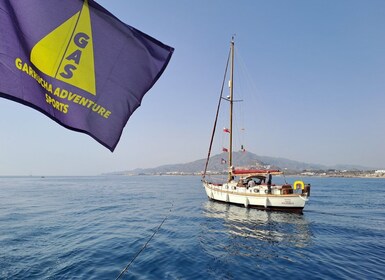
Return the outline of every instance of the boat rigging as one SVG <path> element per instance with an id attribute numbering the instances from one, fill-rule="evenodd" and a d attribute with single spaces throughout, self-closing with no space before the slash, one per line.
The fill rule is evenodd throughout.
<path id="1" fill-rule="evenodd" d="M 247 169 L 235 168 L 233 164 L 233 123 L 234 103 L 240 100 L 234 100 L 234 36 L 230 44 L 230 51 L 218 104 L 215 120 L 209 147 L 208 155 L 202 177 L 203 186 L 209 199 L 216 201 L 256 208 L 267 210 L 275 210 L 295 212 L 301 213 L 310 195 L 310 184 L 306 184 L 301 181 L 296 181 L 292 184 L 272 184 L 272 175 L 281 175 L 284 173 L 277 169 Z M 222 100 L 229 102 L 229 124 L 228 128 L 224 128 L 224 132 L 229 133 L 229 139 L 228 148 L 223 148 L 223 151 L 228 153 L 228 157 L 227 161 L 228 169 L 227 181 L 223 183 L 210 182 L 206 177 L 209 162 L 220 109 Z M 229 95 L 226 99 L 223 96 L 224 82 L 226 78 L 229 64 L 230 66 Z M 241 149 L 245 150 L 242 144 Z M 223 158 L 221 162 L 226 162 Z"/>

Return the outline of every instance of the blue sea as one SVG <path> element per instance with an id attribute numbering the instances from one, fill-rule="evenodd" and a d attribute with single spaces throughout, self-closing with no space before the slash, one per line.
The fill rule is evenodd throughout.
<path id="1" fill-rule="evenodd" d="M 207 199 L 199 177 L 189 176 L 98 176 L 94 177 L 0 177 L 0 279 L 223 279 L 385 279 L 385 179 L 323 178 L 310 177 L 301 179 L 312 184 L 311 197 L 302 215 L 290 213 L 268 212 L 212 202 Z M 293 181 L 300 178 L 286 178 Z"/>

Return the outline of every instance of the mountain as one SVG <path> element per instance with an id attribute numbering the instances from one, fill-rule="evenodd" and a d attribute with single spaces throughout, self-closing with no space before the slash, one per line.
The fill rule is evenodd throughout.
<path id="1" fill-rule="evenodd" d="M 330 169 L 347 170 L 370 170 L 370 168 L 359 166 L 345 165 L 341 165 L 330 167 L 324 165 L 307 163 L 290 160 L 289 159 L 255 155 L 250 152 L 244 152 L 241 151 L 233 153 L 233 165 L 238 167 L 255 168 L 264 168 L 279 169 L 284 171 L 287 173 L 296 173 L 301 172 L 304 170 L 326 170 Z M 201 174 L 204 170 L 206 159 L 201 159 L 189 163 L 164 165 L 153 168 L 140 169 L 140 168 L 128 171 L 115 172 L 112 174 L 121 175 L 156 174 Z M 227 164 L 223 161 L 227 161 L 228 153 L 222 153 L 211 157 L 208 167 L 208 171 L 213 172 L 226 172 L 228 169 Z"/>

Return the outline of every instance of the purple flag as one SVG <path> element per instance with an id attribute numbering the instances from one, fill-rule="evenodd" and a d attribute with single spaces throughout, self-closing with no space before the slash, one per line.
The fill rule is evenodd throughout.
<path id="1" fill-rule="evenodd" d="M 140 106 L 143 96 L 154 84 L 166 68 L 174 49 L 123 23 L 93 0 L 30 0 L 26 1 L 10 0 L 0 0 L 0 96 L 25 104 L 43 113 L 67 128 L 88 134 L 110 150 L 114 150 L 121 136 L 123 129 L 132 113 Z"/>

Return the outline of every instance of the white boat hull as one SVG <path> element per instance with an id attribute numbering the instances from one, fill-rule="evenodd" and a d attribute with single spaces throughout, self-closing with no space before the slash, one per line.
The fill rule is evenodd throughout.
<path id="1" fill-rule="evenodd" d="M 215 184 L 203 181 L 203 183 L 207 196 L 212 200 L 233 204 L 243 205 L 245 207 L 257 208 L 267 210 L 276 210 L 292 212 L 301 212 L 308 200 L 308 194 L 297 193 L 289 194 L 281 194 L 281 186 L 272 186 L 272 194 L 267 194 L 267 186 L 257 186 L 248 188 L 244 187 L 238 187 L 236 182 L 232 182 L 223 184 Z"/>

